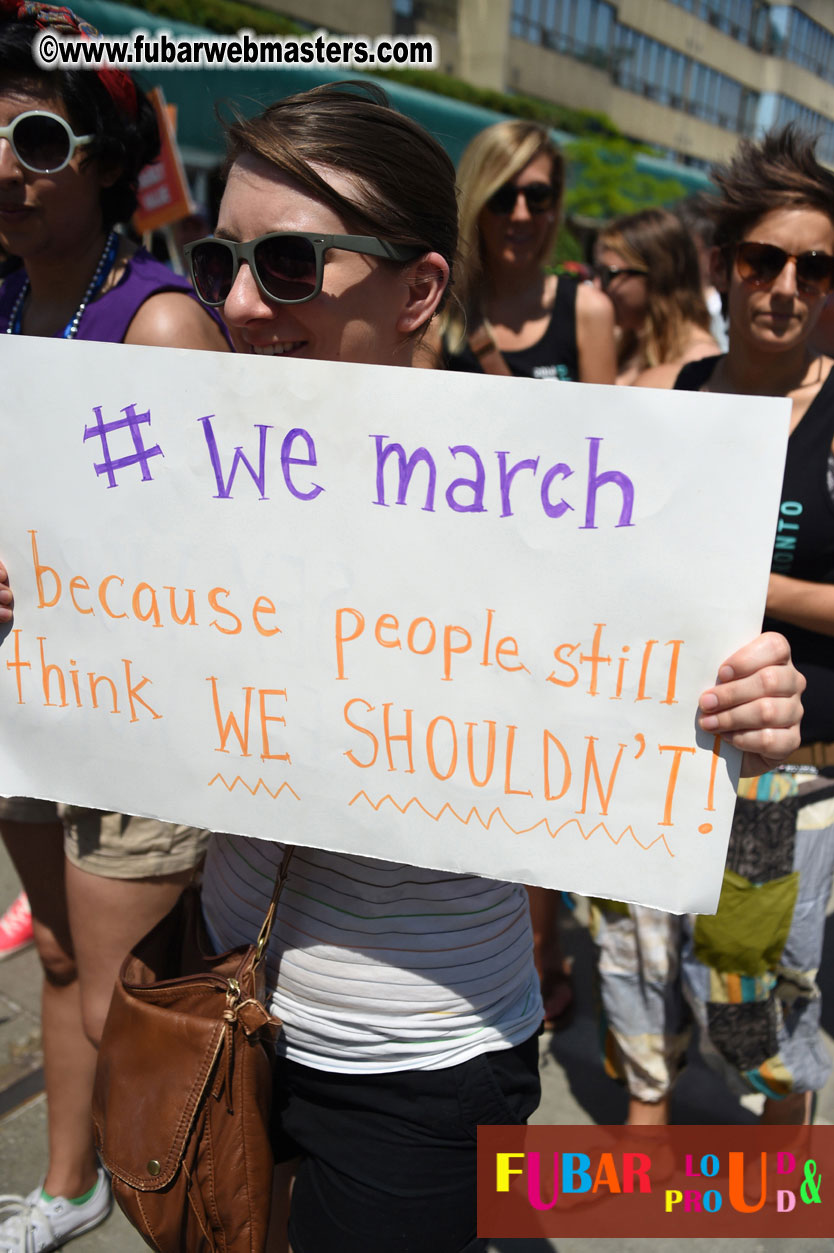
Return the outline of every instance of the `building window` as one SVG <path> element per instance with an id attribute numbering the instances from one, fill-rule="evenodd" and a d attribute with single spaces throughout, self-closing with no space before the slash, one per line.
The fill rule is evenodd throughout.
<path id="1" fill-rule="evenodd" d="M 758 11 L 761 7 L 760 0 L 671 0 L 671 2 L 733 38 L 745 43 L 754 43 L 754 34 L 757 28 Z"/>
<path id="2" fill-rule="evenodd" d="M 612 76 L 617 85 L 626 90 L 637 92 L 664 105 L 685 111 L 696 117 L 733 131 L 749 131 L 745 106 L 745 90 L 741 83 L 626 26 L 617 25 L 615 37 L 615 51 Z"/>
<path id="3" fill-rule="evenodd" d="M 614 26 L 614 7 L 605 0 L 514 0 L 511 16 L 511 35 L 607 69 Z"/>
<path id="4" fill-rule="evenodd" d="M 766 50 L 801 66 L 829 83 L 834 83 L 834 35 L 799 10 L 787 5 L 775 5 L 770 9 Z"/>
<path id="5" fill-rule="evenodd" d="M 729 36 L 754 48 L 786 59 L 805 68 L 825 81 L 834 83 L 834 34 L 799 10 L 788 4 L 768 4 L 761 0 L 669 0 L 674 4 Z"/>
<path id="6" fill-rule="evenodd" d="M 393 0 L 392 7 L 393 22 L 392 31 L 395 35 L 406 36 L 415 34 L 415 7 L 414 0 Z"/>
<path id="7" fill-rule="evenodd" d="M 761 93 L 755 113 L 755 134 L 760 135 L 771 129 L 781 127 L 789 123 L 794 123 L 813 135 L 819 135 L 817 150 L 818 159 L 830 165 L 834 165 L 834 122 L 813 110 L 786 96 L 776 93 Z"/>

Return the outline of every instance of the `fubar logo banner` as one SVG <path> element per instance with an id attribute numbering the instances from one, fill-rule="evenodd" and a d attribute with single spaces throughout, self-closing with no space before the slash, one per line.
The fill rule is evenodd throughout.
<path id="1" fill-rule="evenodd" d="M 586 1237 L 714 1237 L 799 1238 L 830 1237 L 834 1227 L 834 1127 L 730 1126 L 617 1127 L 607 1126 L 482 1126 L 478 1128 L 478 1235 L 485 1238 Z"/>
<path id="2" fill-rule="evenodd" d="M 723 660 L 760 630 L 777 518 L 789 409 L 788 401 L 489 378 L 440 372 L 0 336 L 4 485 L 0 547 L 16 596 L 15 622 L 0 640 L 0 790 L 243 833 L 432 867 L 554 886 L 681 911 L 710 912 L 718 901 L 739 757 L 697 726 L 697 700 Z"/>

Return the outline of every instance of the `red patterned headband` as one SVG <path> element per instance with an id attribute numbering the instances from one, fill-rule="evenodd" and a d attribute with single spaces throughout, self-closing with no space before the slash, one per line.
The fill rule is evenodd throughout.
<path id="1" fill-rule="evenodd" d="M 36 0 L 0 0 L 0 16 L 15 20 L 32 22 L 38 29 L 53 29 L 63 34 L 74 35 L 88 39 L 96 39 L 102 37 L 97 29 L 73 13 L 70 9 L 41 3 Z M 117 107 L 132 119 L 136 118 L 138 107 L 136 89 L 132 78 L 122 70 L 111 68 L 100 68 L 95 72 Z"/>

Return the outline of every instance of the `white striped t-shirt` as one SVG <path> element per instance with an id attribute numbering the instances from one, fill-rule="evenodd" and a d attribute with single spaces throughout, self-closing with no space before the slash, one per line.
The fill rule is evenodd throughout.
<path id="1" fill-rule="evenodd" d="M 438 1068 L 461 1063 L 480 1053 L 513 1046 L 533 1034 L 542 1019 L 542 1005 L 532 957 L 532 939 L 526 893 L 520 885 L 323 850 L 297 848 L 282 895 L 269 951 L 268 984 L 273 990 L 271 1008 L 284 1022 L 283 1042 L 288 1058 L 315 1068 L 354 1073 Z M 284 850 L 281 844 L 239 836 L 216 835 L 210 846 L 204 873 L 203 907 L 210 935 L 219 950 L 256 939 Z"/>

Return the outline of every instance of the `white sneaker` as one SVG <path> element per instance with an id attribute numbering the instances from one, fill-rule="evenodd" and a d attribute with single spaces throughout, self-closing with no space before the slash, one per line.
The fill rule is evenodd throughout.
<path id="1" fill-rule="evenodd" d="M 0 1196 L 0 1218 L 9 1215 L 0 1224 L 0 1253 L 47 1253 L 62 1246 L 65 1242 L 94 1228 L 107 1217 L 112 1206 L 112 1197 L 108 1175 L 100 1166 L 93 1194 L 80 1205 L 73 1204 L 62 1196 L 45 1201 L 40 1185 L 26 1197 L 5 1195 Z"/>

